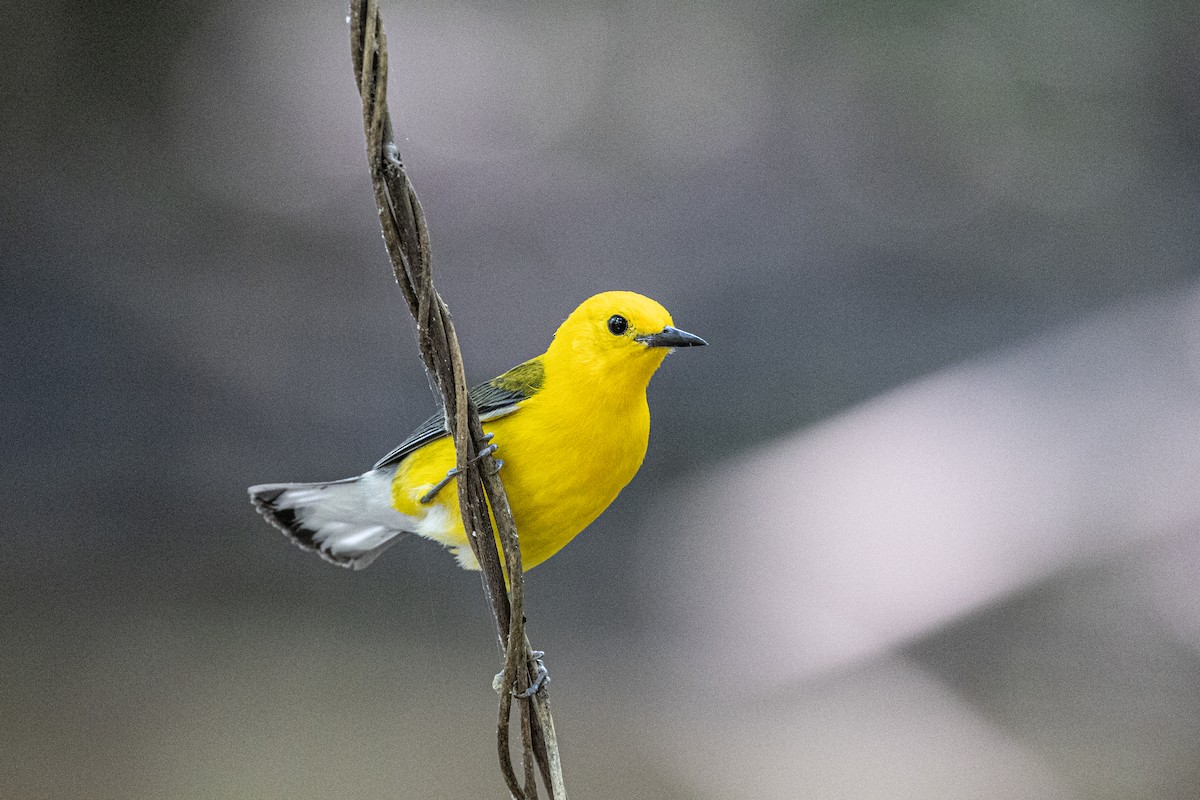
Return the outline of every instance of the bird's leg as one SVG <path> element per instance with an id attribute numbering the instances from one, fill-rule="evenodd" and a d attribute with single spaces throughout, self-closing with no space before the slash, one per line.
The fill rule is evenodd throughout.
<path id="1" fill-rule="evenodd" d="M 548 671 L 543 660 L 545 654 L 544 651 L 536 651 L 530 651 L 536 667 L 536 676 L 530 686 L 522 692 L 518 693 L 514 691 L 514 696 L 518 698 L 527 698 L 532 696 L 538 692 L 543 685 L 549 684 L 550 678 Z"/>
<path id="2" fill-rule="evenodd" d="M 444 478 L 435 485 L 424 495 L 418 500 L 422 504 L 429 504 L 443 488 L 461 472 L 457 466 L 449 470 Z M 497 451 L 499 445 L 491 443 L 485 447 L 473 458 L 467 463 L 473 463 Z M 494 434 L 489 432 L 485 434 L 484 441 L 490 441 Z M 503 463 L 498 460 L 497 469 Z"/>
<path id="3" fill-rule="evenodd" d="M 512 692 L 513 696 L 519 699 L 523 699 L 533 696 L 545 685 L 549 684 L 551 680 L 543 660 L 545 652 L 535 650 L 530 652 L 536 666 L 537 674 L 531 685 L 522 692 L 518 692 L 514 686 Z M 493 678 L 493 689 L 499 694 L 503 684 L 504 672 L 500 672 Z"/>

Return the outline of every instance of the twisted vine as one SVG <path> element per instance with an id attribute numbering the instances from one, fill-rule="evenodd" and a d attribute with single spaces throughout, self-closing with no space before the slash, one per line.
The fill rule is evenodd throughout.
<path id="1" fill-rule="evenodd" d="M 477 412 L 468 395 L 462 358 L 451 316 L 432 280 L 430 238 L 423 210 L 398 153 L 386 100 L 388 55 L 380 12 L 374 0 L 354 0 L 351 4 L 350 28 L 353 69 L 362 103 L 367 156 L 384 239 L 395 277 L 417 326 L 420 355 L 442 400 L 446 426 L 454 440 L 459 474 L 456 482 L 461 512 L 470 545 L 480 565 L 505 663 L 497 686 L 500 693 L 497 728 L 497 747 L 501 771 L 514 800 L 537 800 L 537 775 L 539 771 L 552 800 L 566 800 L 556 736 L 545 685 L 529 697 L 513 697 L 531 687 L 538 670 L 525 630 L 522 563 L 517 534 L 505 490 L 490 456 L 478 457 L 486 442 Z M 522 777 L 518 778 L 512 759 L 510 733 L 513 701 L 520 706 Z"/>

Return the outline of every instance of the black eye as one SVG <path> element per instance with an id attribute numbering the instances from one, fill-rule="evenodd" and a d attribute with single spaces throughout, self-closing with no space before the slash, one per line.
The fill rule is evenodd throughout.
<path id="1" fill-rule="evenodd" d="M 628 327 L 628 322 L 622 315 L 614 315 L 609 318 L 607 325 L 610 332 L 615 335 L 621 335 L 625 333 Z"/>

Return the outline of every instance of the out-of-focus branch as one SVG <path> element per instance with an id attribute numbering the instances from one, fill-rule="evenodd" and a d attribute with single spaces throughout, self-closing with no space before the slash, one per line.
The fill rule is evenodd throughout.
<path id="1" fill-rule="evenodd" d="M 433 285 L 429 236 L 422 208 L 399 156 L 386 103 L 387 49 L 377 2 L 356 0 L 351 5 L 351 41 L 354 72 L 362 102 L 368 159 L 383 235 L 397 281 L 417 325 L 420 354 L 443 402 L 447 429 L 454 439 L 459 474 L 456 482 L 463 522 L 483 576 L 505 658 L 502 672 L 497 739 L 501 769 L 511 795 L 518 800 L 537 798 L 535 764 L 554 800 L 566 800 L 553 722 L 544 685 L 529 698 L 520 698 L 524 785 L 519 781 L 512 763 L 509 736 L 514 689 L 518 695 L 531 685 L 538 670 L 523 624 L 523 575 L 517 534 L 505 491 L 490 456 L 478 458 L 485 441 L 478 414 L 468 394 L 461 354 L 449 311 Z"/>

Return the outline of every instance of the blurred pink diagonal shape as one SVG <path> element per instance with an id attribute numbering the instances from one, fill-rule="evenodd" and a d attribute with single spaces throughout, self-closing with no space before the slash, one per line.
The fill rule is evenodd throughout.
<path id="1" fill-rule="evenodd" d="M 663 503 L 648 524 L 655 545 L 639 555 L 651 606 L 661 609 L 653 645 L 669 663 L 682 659 L 698 682 L 766 689 L 877 654 L 1070 566 L 1137 542 L 1175 533 L 1200 515 L 1200 398 L 1196 381 L 1200 338 L 1200 294 L 1149 299 L 1109 311 L 1013 351 L 982 358 L 897 389 L 835 418 L 715 468 Z"/>

